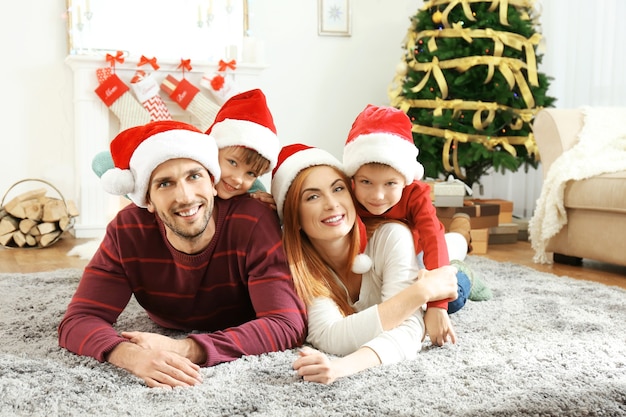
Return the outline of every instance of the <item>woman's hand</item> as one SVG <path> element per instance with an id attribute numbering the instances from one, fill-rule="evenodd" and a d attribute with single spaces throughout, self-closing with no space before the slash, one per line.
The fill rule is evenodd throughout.
<path id="1" fill-rule="evenodd" d="M 416 284 L 421 285 L 428 298 L 427 302 L 449 299 L 450 300 L 455 300 L 458 296 L 458 285 L 456 275 L 458 271 L 456 267 L 449 265 L 432 270 L 425 270 L 420 274 Z"/>
<path id="2" fill-rule="evenodd" d="M 331 384 L 338 378 L 333 372 L 332 365 L 332 361 L 323 353 L 314 349 L 304 346 L 299 351 L 299 357 L 292 365 L 297 372 L 305 381 L 316 382 L 324 384 Z"/>
<path id="3" fill-rule="evenodd" d="M 361 347 L 356 351 L 346 356 L 331 360 L 324 353 L 308 347 L 303 347 L 299 352 L 300 357 L 293 363 L 293 367 L 304 380 L 314 382 L 325 384 L 331 384 L 336 380 L 340 378 L 355 374 L 364 370 L 381 364 L 381 360 L 374 351 L 367 347 Z"/>

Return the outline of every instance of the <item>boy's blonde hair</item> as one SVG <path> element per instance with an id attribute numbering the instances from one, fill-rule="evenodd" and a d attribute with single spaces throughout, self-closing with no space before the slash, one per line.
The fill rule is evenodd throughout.
<path id="1" fill-rule="evenodd" d="M 270 169 L 270 161 L 264 157 L 255 150 L 247 147 L 234 145 L 235 146 L 229 146 L 221 149 L 229 148 L 236 151 L 238 156 L 242 159 L 242 161 L 249 165 L 254 172 L 259 176 L 268 173 Z"/>

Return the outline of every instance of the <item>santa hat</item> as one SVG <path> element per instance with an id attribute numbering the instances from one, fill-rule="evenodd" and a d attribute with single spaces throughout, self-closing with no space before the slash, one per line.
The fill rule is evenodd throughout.
<path id="1" fill-rule="evenodd" d="M 413 142 L 412 131 L 412 124 L 406 113 L 392 107 L 383 107 L 368 105 L 356 118 L 349 133 L 348 138 L 344 147 L 343 158 L 344 169 L 348 175 L 352 177 L 362 165 L 369 163 L 379 163 L 388 165 L 400 172 L 405 178 L 406 184 L 410 184 L 415 180 L 421 179 L 424 173 L 424 167 L 417 161 L 418 149 Z"/>
<path id="2" fill-rule="evenodd" d="M 315 166 L 326 165 L 342 170 L 342 166 L 338 159 L 329 153 L 321 149 L 312 147 L 302 144 L 292 144 L 282 148 L 278 156 L 277 164 L 272 173 L 271 192 L 277 207 L 277 212 L 282 222 L 283 219 L 283 211 L 286 195 L 293 181 L 300 172 L 307 168 Z M 363 253 L 367 243 L 367 237 L 365 227 L 357 215 L 357 224 L 359 228 L 360 238 L 360 252 L 355 259 L 352 266 L 352 271 L 359 274 L 367 272 L 371 267 L 371 259 Z"/>
<path id="3" fill-rule="evenodd" d="M 266 97 L 260 89 L 254 89 L 234 96 L 224 103 L 217 114 L 214 122 L 206 133 L 214 137 L 219 149 L 230 146 L 242 146 L 256 151 L 270 162 L 269 171 L 275 167 L 280 146 L 272 116 L 266 104 Z"/>
<path id="4" fill-rule="evenodd" d="M 167 160 L 179 158 L 187 158 L 195 160 L 205 166 L 213 177 L 214 184 L 218 182 L 221 174 L 218 159 L 218 150 L 214 140 L 193 126 L 182 122 L 169 120 L 152 122 L 145 125 L 130 128 L 119 133 L 113 140 L 110 145 L 111 154 L 115 167 L 105 172 L 101 178 L 104 190 L 115 195 L 127 195 L 138 207 L 147 207 L 146 199 L 150 178 L 154 169 L 159 165 Z"/>

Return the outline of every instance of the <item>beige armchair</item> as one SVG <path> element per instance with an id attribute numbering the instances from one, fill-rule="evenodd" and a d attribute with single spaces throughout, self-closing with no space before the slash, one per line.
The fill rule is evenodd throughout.
<path id="1" fill-rule="evenodd" d="M 559 263 L 580 264 L 583 258 L 621 265 L 626 265 L 626 160 L 621 165 L 619 160 L 626 152 L 622 143 L 626 143 L 626 118 L 615 117 L 610 119 L 621 126 L 610 131 L 619 137 L 623 127 L 624 138 L 608 142 L 607 153 L 579 152 L 578 159 L 568 158 L 568 165 L 556 164 L 557 169 L 590 172 L 589 166 L 598 171 L 602 170 L 601 166 L 607 166 L 607 172 L 585 178 L 573 179 L 564 182 L 562 201 L 566 216 L 566 223 L 545 244 L 545 254 L 548 258 L 552 252 L 554 261 Z M 534 133 L 541 157 L 545 188 L 550 169 L 558 158 L 578 143 L 581 131 L 589 121 L 587 109 L 543 109 L 536 115 L 533 126 Z M 538 227 L 537 212 L 544 216 L 546 207 L 541 207 L 542 199 L 550 210 L 555 203 L 554 199 L 544 198 L 543 189 L 530 228 Z M 537 250 L 537 242 L 532 241 L 536 252 L 535 261 L 539 262 L 546 261 Z M 602 132 L 598 132 L 598 147 L 604 146 L 602 140 L 606 135 Z M 594 141 L 587 141 L 589 147 L 582 150 L 594 149 Z M 542 227 L 550 230 L 550 222 Z M 623 115 L 626 116 L 626 109 L 622 109 Z M 585 135 L 589 134 L 589 129 L 585 129 Z M 533 238 L 533 230 L 529 230 Z"/>

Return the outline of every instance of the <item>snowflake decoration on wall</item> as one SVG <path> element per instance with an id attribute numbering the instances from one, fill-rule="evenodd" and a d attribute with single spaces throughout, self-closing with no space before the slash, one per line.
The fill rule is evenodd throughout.
<path id="1" fill-rule="evenodd" d="M 341 7 L 336 5 L 334 5 L 329 8 L 328 13 L 330 19 L 334 21 L 338 21 L 341 20 L 342 12 L 343 14 Z"/>

